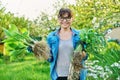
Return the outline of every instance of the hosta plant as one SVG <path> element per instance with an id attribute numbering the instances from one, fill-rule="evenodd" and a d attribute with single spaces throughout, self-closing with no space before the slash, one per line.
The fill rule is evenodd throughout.
<path id="1" fill-rule="evenodd" d="M 10 49 L 9 53 L 10 53 L 9 55 L 11 59 L 14 57 L 16 59 L 20 57 L 22 54 L 22 56 L 26 54 L 23 53 L 26 53 L 28 47 L 30 47 L 34 53 L 37 58 L 40 57 L 44 57 L 42 58 L 47 59 L 49 56 L 49 49 L 47 45 L 48 44 L 40 40 L 34 39 L 29 36 L 29 32 L 26 30 L 23 31 L 23 33 L 20 33 L 17 28 L 14 24 L 10 24 L 9 27 L 9 29 L 7 29 L 3 28 L 4 32 L 5 32 L 6 38 L 4 41 L 7 45 L 7 47 L 5 47 Z"/>

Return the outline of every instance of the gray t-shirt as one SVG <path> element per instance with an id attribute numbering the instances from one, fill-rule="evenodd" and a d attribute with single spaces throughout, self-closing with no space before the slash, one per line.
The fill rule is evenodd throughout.
<path id="1" fill-rule="evenodd" d="M 71 57 L 73 53 L 73 49 L 74 51 L 73 46 L 72 38 L 68 40 L 61 40 L 60 38 L 59 48 L 58 57 L 56 65 L 56 69 L 58 76 L 68 76 L 70 63 L 71 61 Z"/>

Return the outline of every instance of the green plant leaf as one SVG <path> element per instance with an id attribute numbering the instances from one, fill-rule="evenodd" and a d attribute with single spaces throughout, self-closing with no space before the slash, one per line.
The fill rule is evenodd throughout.
<path id="1" fill-rule="evenodd" d="M 19 32 L 18 29 L 15 24 L 9 24 L 9 29 L 8 29 L 11 33 L 18 32 Z"/>

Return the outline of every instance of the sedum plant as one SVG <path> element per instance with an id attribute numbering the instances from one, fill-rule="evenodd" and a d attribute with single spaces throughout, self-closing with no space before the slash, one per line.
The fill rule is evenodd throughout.
<path id="1" fill-rule="evenodd" d="M 94 55 L 95 54 L 99 54 L 102 50 L 103 49 L 104 49 L 106 45 L 106 41 L 103 34 L 98 32 L 96 31 L 98 30 L 92 29 L 81 29 L 80 31 L 80 35 L 81 41 L 85 42 L 86 46 L 86 51 L 91 54 Z"/>
<path id="2" fill-rule="evenodd" d="M 72 59 L 72 61 L 70 65 L 69 71 L 68 80 L 78 80 L 79 79 L 80 71 L 80 70 L 84 68 L 82 64 L 82 60 L 84 57 L 80 54 L 83 52 L 81 52 L 85 47 L 86 45 L 86 47 L 85 51 L 90 54 L 95 55 L 99 54 L 100 50 L 101 49 L 105 47 L 105 43 L 104 36 L 101 34 L 97 32 L 93 29 L 83 29 L 80 31 L 80 35 L 79 35 L 81 39 L 82 40 L 78 43 L 81 45 L 77 46 L 77 48 L 74 52 Z"/>

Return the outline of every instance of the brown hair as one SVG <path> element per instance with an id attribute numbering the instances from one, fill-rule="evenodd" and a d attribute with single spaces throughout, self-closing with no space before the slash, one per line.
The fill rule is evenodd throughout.
<path id="1" fill-rule="evenodd" d="M 74 17 L 73 16 L 72 11 L 70 9 L 66 8 L 61 8 L 58 14 L 58 18 L 62 17 L 64 14 L 68 13 L 68 18 Z"/>

